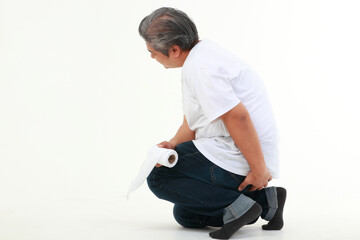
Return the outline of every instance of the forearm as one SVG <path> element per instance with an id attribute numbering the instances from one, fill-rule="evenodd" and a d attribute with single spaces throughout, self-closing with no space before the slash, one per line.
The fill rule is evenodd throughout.
<path id="1" fill-rule="evenodd" d="M 223 116 L 222 115 L 222 119 L 235 143 L 242 153 L 246 159 L 250 167 L 251 171 L 260 173 L 266 170 L 266 167 L 259 139 L 256 131 L 249 114 L 246 109 L 242 104 L 240 104 Z"/>
<path id="2" fill-rule="evenodd" d="M 169 141 L 174 147 L 179 144 L 187 141 L 194 140 L 195 138 L 195 131 L 192 131 L 189 127 L 187 122 L 185 116 L 184 117 L 183 124 L 182 124 L 173 138 Z"/>

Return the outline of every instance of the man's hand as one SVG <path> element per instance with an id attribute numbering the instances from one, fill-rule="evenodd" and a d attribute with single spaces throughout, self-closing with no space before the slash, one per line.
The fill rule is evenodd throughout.
<path id="1" fill-rule="evenodd" d="M 156 145 L 159 146 L 157 147 L 169 149 L 173 149 L 175 148 L 173 144 L 167 141 L 164 141 Z M 161 167 L 162 165 L 157 163 L 155 166 L 157 167 Z"/>
<path id="2" fill-rule="evenodd" d="M 251 191 L 258 190 L 262 189 L 268 185 L 268 181 L 272 178 L 266 166 L 263 153 L 261 147 L 260 141 L 258 136 L 254 125 L 251 119 L 250 114 L 241 102 L 232 109 L 220 117 L 224 123 L 230 134 L 235 143 L 247 161 L 250 167 L 250 171 L 243 183 L 239 186 L 238 190 L 241 191 L 248 185 L 252 185 L 249 190 Z"/>
<path id="3" fill-rule="evenodd" d="M 246 186 L 251 185 L 252 185 L 249 189 L 249 191 L 260 190 L 263 188 L 267 187 L 268 183 L 268 181 L 272 180 L 272 177 L 270 173 L 266 167 L 265 169 L 262 173 L 258 173 L 251 171 L 249 173 L 245 179 L 241 184 L 238 189 L 240 191 L 242 191 Z"/>
<path id="4" fill-rule="evenodd" d="M 175 147 L 173 144 L 167 141 L 164 141 L 156 145 L 159 147 L 162 148 L 170 149 L 174 149 Z"/>

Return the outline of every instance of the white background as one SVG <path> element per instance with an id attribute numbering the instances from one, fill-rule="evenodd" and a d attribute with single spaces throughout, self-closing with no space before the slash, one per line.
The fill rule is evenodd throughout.
<path id="1" fill-rule="evenodd" d="M 196 23 L 201 39 L 207 38 L 230 50 L 254 67 L 262 77 L 267 87 L 273 106 L 281 135 L 281 178 L 271 184 L 285 186 L 288 190 L 288 199 L 285 212 L 286 226 L 280 235 L 270 235 L 277 238 L 292 239 L 300 238 L 349 239 L 359 238 L 356 219 L 359 215 L 359 141 L 360 129 L 359 96 L 360 35 L 359 31 L 360 5 L 357 1 L 305 0 L 207 1 L 178 1 L 42 0 L 0 0 L 0 239 L 121 239 L 125 235 L 138 239 L 143 238 L 192 239 L 207 238 L 207 232 L 188 231 L 178 228 L 171 215 L 171 204 L 156 199 L 144 185 L 127 203 L 122 197 L 130 181 L 136 174 L 150 147 L 173 136 L 182 121 L 180 69 L 166 70 L 149 56 L 144 42 L 138 35 L 137 28 L 142 18 L 158 7 L 171 6 L 185 11 Z M 249 231 L 246 236 L 256 238 L 258 233 Z M 175 231 L 158 231 L 165 226 Z"/>

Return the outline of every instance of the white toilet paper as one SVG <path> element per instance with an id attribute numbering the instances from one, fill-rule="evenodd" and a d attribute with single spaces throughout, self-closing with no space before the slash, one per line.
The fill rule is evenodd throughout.
<path id="1" fill-rule="evenodd" d="M 153 146 L 148 152 L 147 158 L 143 163 L 136 178 L 132 181 L 128 189 L 128 191 L 126 197 L 128 198 L 131 192 L 132 192 L 139 188 L 143 183 L 154 167 L 157 163 L 170 168 L 176 165 L 176 164 L 178 160 L 178 155 L 176 151 L 171 149 L 161 148 L 157 146 Z"/>

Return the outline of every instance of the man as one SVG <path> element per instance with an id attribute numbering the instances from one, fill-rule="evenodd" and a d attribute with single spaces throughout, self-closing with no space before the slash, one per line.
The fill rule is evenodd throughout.
<path id="1" fill-rule="evenodd" d="M 183 122 L 175 136 L 169 141 L 162 142 L 157 146 L 176 150 L 179 156 L 178 164 L 172 168 L 156 166 L 147 179 L 149 187 L 157 197 L 174 203 L 173 213 L 177 222 L 185 227 L 195 228 L 207 226 L 222 227 L 210 233 L 211 238 L 227 239 L 244 225 L 254 223 L 260 216 L 270 222 L 263 226 L 263 230 L 280 230 L 283 226 L 282 214 L 287 191 L 283 188 L 267 187 L 269 181 L 278 175 L 278 136 L 275 122 L 269 101 L 263 84 L 254 71 L 242 61 L 208 40 L 200 41 L 195 24 L 181 11 L 171 8 L 161 8 L 156 10 L 142 20 L 139 27 L 139 33 L 144 39 L 150 55 L 166 68 L 182 67 L 182 88 L 184 117 Z"/>

